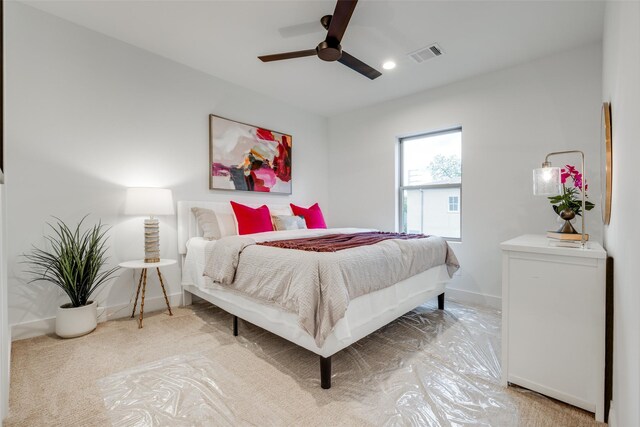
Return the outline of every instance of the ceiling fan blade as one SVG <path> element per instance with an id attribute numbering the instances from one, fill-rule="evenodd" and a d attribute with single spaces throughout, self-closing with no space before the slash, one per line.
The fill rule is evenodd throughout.
<path id="1" fill-rule="evenodd" d="M 298 51 L 276 54 L 260 56 L 258 57 L 261 61 L 266 62 L 276 61 L 297 58 L 317 55 L 317 52 L 314 48 L 309 50 Z"/>
<path id="2" fill-rule="evenodd" d="M 383 74 L 363 62 L 344 51 L 342 51 L 342 56 L 338 61 L 344 65 L 365 76 L 372 80 L 382 75 Z"/>
<path id="3" fill-rule="evenodd" d="M 296 37 L 309 34 L 318 33 L 326 31 L 319 22 L 320 21 L 316 21 L 308 22 L 300 24 L 293 25 L 285 27 L 279 28 L 278 31 L 283 38 L 287 38 Z"/>
<path id="4" fill-rule="evenodd" d="M 337 4 L 331 19 L 327 34 L 326 41 L 330 44 L 331 41 L 339 44 L 341 41 L 346 30 L 358 0 L 338 0 Z"/>

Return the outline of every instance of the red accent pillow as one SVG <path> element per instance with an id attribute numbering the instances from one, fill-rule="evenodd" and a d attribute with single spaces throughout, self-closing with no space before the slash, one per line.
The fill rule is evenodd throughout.
<path id="1" fill-rule="evenodd" d="M 321 210 L 317 202 L 315 204 L 306 209 L 295 205 L 294 204 L 290 204 L 292 211 L 295 216 L 303 216 L 305 220 L 308 229 L 326 229 L 327 227 Z"/>
<path id="2" fill-rule="evenodd" d="M 264 205 L 256 209 L 231 201 L 230 202 L 234 212 L 238 228 L 238 234 L 240 235 L 264 232 L 274 231 L 273 225 L 268 207 Z"/>

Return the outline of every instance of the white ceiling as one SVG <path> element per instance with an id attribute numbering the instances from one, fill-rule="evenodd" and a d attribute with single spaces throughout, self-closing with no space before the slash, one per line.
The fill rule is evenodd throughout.
<path id="1" fill-rule="evenodd" d="M 602 1 L 404 1 L 360 0 L 342 42 L 343 49 L 384 73 L 373 82 L 338 63 L 328 63 L 314 57 L 267 63 L 257 60 L 258 55 L 314 48 L 324 38 L 325 32 L 318 21 L 322 16 L 333 12 L 335 1 L 76 1 L 25 1 L 30 5 L 78 24 L 309 111 L 327 116 L 416 92 L 600 40 L 602 36 L 604 7 Z M 437 41 L 446 54 L 418 65 L 405 54 Z M 385 71 L 380 66 L 386 59 L 394 59 L 398 65 L 395 70 Z"/>

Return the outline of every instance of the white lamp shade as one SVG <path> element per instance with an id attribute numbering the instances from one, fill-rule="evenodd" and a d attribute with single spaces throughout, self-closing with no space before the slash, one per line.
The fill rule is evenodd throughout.
<path id="1" fill-rule="evenodd" d="M 171 190 L 159 188 L 128 188 L 126 197 L 125 214 L 130 215 L 147 215 L 151 216 L 170 215 L 174 215 L 174 209 Z"/>
<path id="2" fill-rule="evenodd" d="M 541 168 L 533 169 L 533 191 L 534 195 L 543 196 L 547 196 L 558 195 L 562 193 L 562 188 L 560 172 L 560 168 L 556 167 L 545 167 Z"/>

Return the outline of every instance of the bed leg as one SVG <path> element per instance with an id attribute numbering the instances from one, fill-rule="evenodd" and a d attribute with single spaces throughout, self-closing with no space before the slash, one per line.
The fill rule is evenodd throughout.
<path id="1" fill-rule="evenodd" d="M 445 293 L 444 292 L 439 295 L 438 296 L 438 309 L 440 310 L 444 310 L 445 297 Z"/>
<path id="2" fill-rule="evenodd" d="M 183 289 L 182 292 L 183 302 L 182 300 L 183 306 L 193 305 L 192 304 L 192 294 L 189 292 Z"/>
<path id="3" fill-rule="evenodd" d="M 238 336 L 238 318 L 237 316 L 233 316 L 233 336 Z"/>
<path id="4" fill-rule="evenodd" d="M 331 356 L 325 358 L 321 356 L 320 357 L 321 383 L 321 387 L 324 389 L 331 389 Z"/>

